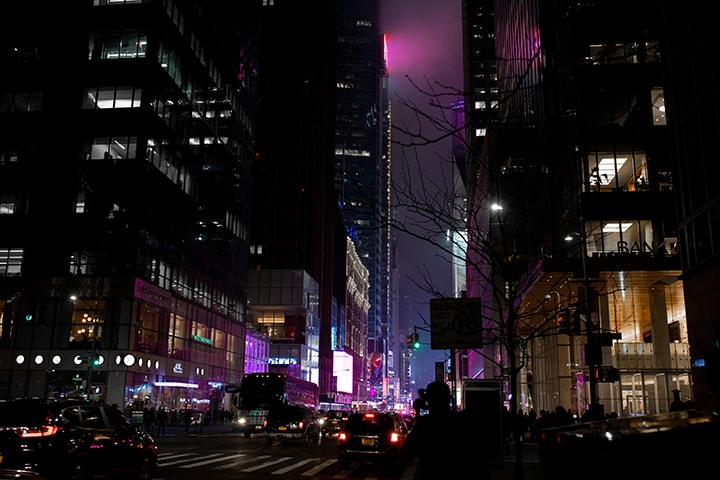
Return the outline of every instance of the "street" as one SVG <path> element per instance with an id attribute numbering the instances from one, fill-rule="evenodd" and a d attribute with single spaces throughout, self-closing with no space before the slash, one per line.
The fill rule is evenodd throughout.
<path id="1" fill-rule="evenodd" d="M 243 480 L 282 476 L 283 480 L 302 479 L 325 480 L 342 478 L 412 480 L 415 472 L 415 465 L 402 466 L 365 464 L 353 463 L 348 470 L 341 469 L 337 463 L 336 438 L 322 438 L 320 444 L 304 445 L 300 442 L 290 442 L 268 446 L 262 436 L 256 435 L 247 440 L 242 434 L 229 432 L 228 428 L 223 426 L 205 427 L 202 432 L 184 435 L 182 426 L 168 426 L 166 436 L 155 436 L 159 450 L 158 470 L 153 480 L 220 480 L 224 479 Z M 536 445 L 526 447 L 525 462 L 525 480 L 537 480 L 541 477 Z M 492 469 L 491 476 L 493 480 L 504 480 L 513 478 L 513 455 L 507 454 L 504 467 Z"/>
<path id="2" fill-rule="evenodd" d="M 406 467 L 389 465 L 381 466 L 370 464 L 352 464 L 349 470 L 342 470 L 337 464 L 336 438 L 322 438 L 319 444 L 304 445 L 300 442 L 289 442 L 268 446 L 262 436 L 256 435 L 248 439 L 237 433 L 229 433 L 225 430 L 207 429 L 201 434 L 182 435 L 182 429 L 168 428 L 167 437 L 156 436 L 160 452 L 156 480 L 193 480 L 250 479 L 265 478 L 270 475 L 281 476 L 285 479 L 297 479 L 311 477 L 318 480 L 349 477 L 356 478 L 411 479 L 415 470 L 412 465 Z"/>

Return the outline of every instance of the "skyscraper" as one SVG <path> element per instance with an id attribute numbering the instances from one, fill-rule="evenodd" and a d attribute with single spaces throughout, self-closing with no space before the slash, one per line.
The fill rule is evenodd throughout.
<path id="1" fill-rule="evenodd" d="M 335 161 L 335 182 L 344 221 L 350 236 L 355 244 L 358 255 L 369 271 L 370 289 L 369 294 L 370 310 L 368 314 L 368 354 L 370 358 L 370 397 L 382 401 L 392 396 L 390 389 L 394 382 L 394 366 L 392 362 L 394 343 L 392 328 L 392 275 L 393 261 L 391 232 L 388 227 L 390 186 L 389 111 L 384 44 L 379 15 L 379 1 L 341 0 L 337 2 L 337 51 Z"/>
<path id="2" fill-rule="evenodd" d="M 257 54 L 257 14 L 247 2 L 219 6 L 209 2 L 128 0 L 124 2 L 95 1 L 37 6 L 15 1 L 4 8 L 8 25 L 1 34 L 3 75 L 0 81 L 0 231 L 0 305 L 2 350 L 0 396 L 86 396 L 122 406 L 164 405 L 170 408 L 222 408 L 225 384 L 237 383 L 254 352 L 245 352 L 246 285 L 250 196 L 250 162 L 253 152 Z"/>
<path id="3" fill-rule="evenodd" d="M 470 201 L 478 230 L 471 238 L 487 238 L 502 262 L 468 280 L 468 293 L 477 296 L 500 289 L 505 293 L 483 306 L 491 323 L 505 329 L 511 319 L 519 335 L 530 335 L 527 324 L 548 331 L 532 340 L 526 357 L 512 350 L 522 368 L 516 400 L 519 408 L 551 409 L 559 403 L 581 412 L 591 404 L 603 404 L 606 410 L 629 414 L 667 411 L 673 388 L 691 395 L 688 341 L 674 206 L 671 156 L 666 141 L 668 132 L 664 112 L 665 81 L 662 68 L 660 14 L 657 6 L 639 2 L 573 2 L 550 4 L 533 1 L 495 3 L 495 21 L 498 100 L 497 124 L 488 130 L 489 150 L 467 161 L 478 161 L 477 191 Z M 576 329 L 555 328 L 566 312 L 578 321 Z M 492 358 L 496 346 L 487 346 L 486 356 Z M 491 203 L 502 204 L 503 210 L 490 211 Z M 474 107 L 466 99 L 466 109 Z"/>

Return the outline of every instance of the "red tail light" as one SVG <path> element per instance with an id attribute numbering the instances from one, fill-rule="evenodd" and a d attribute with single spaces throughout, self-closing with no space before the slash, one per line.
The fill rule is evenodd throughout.
<path id="1" fill-rule="evenodd" d="M 390 442 L 393 443 L 397 443 L 399 442 L 401 438 L 399 434 L 395 432 L 392 432 L 390 436 Z"/>
<path id="2" fill-rule="evenodd" d="M 20 432 L 20 437 L 25 438 L 44 437 L 53 435 L 59 431 L 59 427 L 50 425 L 46 425 L 36 429 L 24 430 Z"/>
<path id="3" fill-rule="evenodd" d="M 304 422 L 302 421 L 300 422 L 299 423 L 299 429 L 303 429 L 304 427 Z"/>
<path id="4" fill-rule="evenodd" d="M 340 432 L 338 435 L 338 441 L 341 442 L 347 441 L 348 437 L 346 433 L 344 432 Z"/>

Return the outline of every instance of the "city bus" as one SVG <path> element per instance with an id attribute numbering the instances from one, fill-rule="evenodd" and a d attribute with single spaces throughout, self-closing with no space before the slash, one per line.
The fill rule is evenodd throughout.
<path id="1" fill-rule="evenodd" d="M 254 433 L 262 433 L 264 421 L 270 408 L 275 405 L 286 404 L 291 405 L 302 405 L 317 410 L 319 395 L 318 386 L 314 383 L 280 373 L 251 373 L 243 375 L 239 387 L 230 387 L 230 391 L 237 391 L 233 399 L 233 403 L 236 410 L 232 423 L 232 429 L 243 433 L 247 439 Z"/>

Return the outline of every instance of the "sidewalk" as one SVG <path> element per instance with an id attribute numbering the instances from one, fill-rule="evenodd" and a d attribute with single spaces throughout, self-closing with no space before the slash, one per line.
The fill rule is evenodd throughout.
<path id="1" fill-rule="evenodd" d="M 543 480 L 542 470 L 539 458 L 537 443 L 525 443 L 523 446 L 523 480 Z M 503 467 L 491 469 L 491 480 L 515 480 L 515 464 L 516 460 L 514 451 L 505 455 Z"/>

